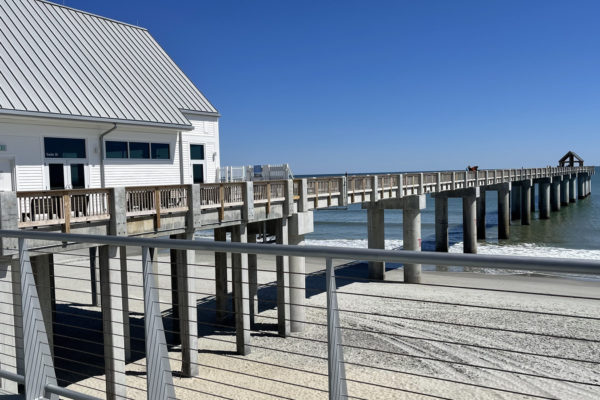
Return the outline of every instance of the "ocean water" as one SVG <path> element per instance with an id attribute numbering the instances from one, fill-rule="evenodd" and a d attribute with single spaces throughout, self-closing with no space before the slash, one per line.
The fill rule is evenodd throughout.
<path id="1" fill-rule="evenodd" d="M 559 212 L 552 212 L 550 220 L 538 220 L 537 199 L 538 189 L 536 184 L 536 212 L 532 214 L 531 226 L 522 226 L 519 221 L 511 221 L 509 240 L 498 240 L 497 229 L 497 192 L 486 192 L 486 242 L 478 241 L 478 253 L 485 254 L 556 257 L 600 260 L 600 191 L 600 175 L 593 175 L 592 180 L 592 195 L 569 206 L 563 206 Z M 331 209 L 314 211 L 314 232 L 306 236 L 306 244 L 317 245 L 367 248 L 367 212 L 361 208 L 359 203 L 343 209 Z M 449 199 L 449 230 L 450 252 L 462 252 L 463 239 L 462 234 L 462 199 Z M 385 210 L 385 227 L 386 249 L 402 249 L 402 210 Z M 427 195 L 427 208 L 422 211 L 422 251 L 433 251 L 435 247 L 434 199 Z"/>

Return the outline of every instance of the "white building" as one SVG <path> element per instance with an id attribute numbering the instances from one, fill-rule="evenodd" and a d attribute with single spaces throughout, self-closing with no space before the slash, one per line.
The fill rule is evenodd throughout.
<path id="1" fill-rule="evenodd" d="M 145 29 L 41 0 L 3 0 L 0 4 L 0 190 L 35 190 L 181 184 L 216 181 L 216 169 L 220 166 L 218 112 L 169 57 Z"/>

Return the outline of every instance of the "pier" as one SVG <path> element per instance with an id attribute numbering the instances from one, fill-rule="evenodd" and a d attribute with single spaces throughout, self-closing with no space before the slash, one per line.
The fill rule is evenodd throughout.
<path id="1" fill-rule="evenodd" d="M 462 198 L 464 253 L 477 253 L 477 240 L 485 240 L 485 194 L 489 191 L 498 191 L 498 238 L 509 238 L 511 219 L 528 226 L 535 206 L 533 191 L 538 188 L 539 218 L 550 218 L 553 212 L 590 195 L 593 167 L 542 168 L 468 171 L 450 171 L 373 175 L 352 175 L 270 181 L 30 192 L 0 192 L 0 230 L 32 232 L 26 245 L 15 237 L 2 235 L 2 262 L 8 272 L 19 268 L 29 274 L 27 264 L 35 276 L 40 315 L 47 340 L 48 358 L 53 354 L 53 314 L 56 308 L 54 288 L 54 255 L 88 248 L 92 304 L 102 309 L 106 370 L 115 372 L 106 376 L 108 398 L 123 398 L 124 361 L 131 358 L 131 338 L 129 330 L 130 305 L 127 301 L 129 260 L 128 247 L 112 243 L 99 245 L 81 239 L 88 235 L 143 240 L 147 238 L 166 237 L 183 242 L 192 239 L 197 230 L 214 230 L 214 243 L 225 242 L 229 232 L 232 244 L 254 243 L 267 236 L 275 237 L 276 245 L 303 245 L 305 235 L 313 231 L 313 210 L 359 204 L 368 212 L 368 245 L 370 249 L 384 249 L 385 232 L 384 209 L 403 209 L 404 249 L 419 252 L 421 248 L 421 213 L 425 206 L 425 195 L 430 194 L 435 200 L 435 232 L 437 252 L 448 252 L 448 198 Z M 194 263 L 194 251 L 170 248 L 172 308 L 182 355 L 181 376 L 198 376 L 199 368 L 194 360 L 198 352 L 196 308 L 200 295 L 196 289 L 197 271 L 187 266 Z M 277 334 L 284 338 L 303 330 L 306 322 L 305 307 L 305 257 L 293 252 L 276 256 L 276 286 Z M 231 259 L 231 276 L 237 354 L 246 355 L 251 352 L 251 332 L 258 309 L 257 255 L 246 251 L 236 253 L 234 248 Z M 214 253 L 215 308 L 218 320 L 224 320 L 227 314 L 228 291 L 227 248 Z M 421 283 L 421 262 L 413 259 L 404 263 L 404 283 Z M 1 280 L 0 300 L 8 305 L 19 292 L 10 280 L 11 273 L 5 273 Z M 142 254 L 144 281 L 152 274 L 158 251 L 145 244 Z M 385 260 L 372 258 L 368 265 L 369 280 L 385 280 Z M 2 355 L 2 365 L 15 365 L 15 371 L 24 369 L 23 356 L 15 347 L 11 354 Z M 35 236 L 38 231 L 47 234 L 67 233 L 74 241 L 57 241 L 49 237 Z M 158 337 L 152 345 L 164 352 L 165 338 Z M 15 321 L 26 317 L 18 310 L 9 310 Z M 160 315 L 160 310 L 149 308 L 145 315 Z M 149 289 L 143 294 L 151 300 L 157 294 Z"/>

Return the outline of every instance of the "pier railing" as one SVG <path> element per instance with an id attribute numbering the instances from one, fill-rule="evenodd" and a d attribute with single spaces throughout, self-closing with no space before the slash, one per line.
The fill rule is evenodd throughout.
<path id="1" fill-rule="evenodd" d="M 484 398 L 502 396 L 530 398 L 567 398 L 594 399 L 600 397 L 598 347 L 600 343 L 599 295 L 600 261 L 586 260 L 277 245 L 64 234 L 22 230 L 0 232 L 0 238 L 18 238 L 18 251 L 1 259 L 0 290 L 3 340 L 0 344 L 0 392 L 15 393 L 21 383 L 28 399 L 55 394 L 75 399 L 121 398 L 239 398 L 272 397 L 301 398 L 396 398 L 409 395 L 431 398 Z M 574 274 L 592 279 L 579 285 L 552 278 L 551 283 L 523 275 L 509 276 L 510 286 L 497 275 L 464 276 L 443 270 L 460 266 L 477 272 L 490 267 L 494 271 Z M 28 248 L 29 240 L 99 246 L 99 259 L 81 257 L 85 253 L 67 249 L 61 254 L 48 254 L 45 250 Z M 404 263 L 438 266 L 438 272 L 426 274 L 423 285 L 402 284 L 400 264 Z M 386 283 L 368 280 L 363 261 L 338 266 L 334 260 L 359 260 L 391 263 Z M 268 257 L 283 259 L 308 257 L 319 261 L 308 271 L 274 267 Z M 228 306 L 227 275 L 215 261 L 227 253 L 232 253 L 232 306 Z M 260 264 L 250 261 L 253 254 L 263 256 Z M 89 278 L 99 268 L 99 282 Z M 245 241 L 245 234 L 234 239 Z"/>
<path id="2" fill-rule="evenodd" d="M 65 232 L 69 232 L 72 223 L 98 221 L 110 219 L 109 206 L 110 189 L 75 189 L 77 190 L 51 191 L 33 191 L 17 192 L 17 211 L 19 218 L 18 227 L 23 228 L 40 227 L 52 225 L 62 225 Z"/>
<path id="3" fill-rule="evenodd" d="M 594 167 L 554 168 L 540 168 L 466 171 L 451 171 L 393 174 L 332 176 L 287 180 L 202 184 L 198 186 L 199 205 L 202 213 L 219 212 L 219 221 L 224 221 L 227 209 L 240 209 L 244 207 L 266 207 L 269 216 L 272 204 L 287 204 L 294 202 L 298 204 L 297 209 L 303 211 L 394 198 L 475 187 L 577 174 L 594 174 Z M 63 231 L 69 232 L 73 224 L 106 221 L 111 218 L 110 209 L 111 189 L 80 189 L 74 190 L 17 192 L 18 228 L 34 228 L 48 226 L 61 226 Z M 168 186 L 126 187 L 125 205 L 127 218 L 154 217 L 157 222 L 155 226 L 160 228 L 160 217 L 165 215 L 189 212 L 192 185 L 166 185 Z M 251 185 L 253 190 L 252 199 L 245 196 L 246 185 Z M 286 185 L 293 185 L 293 190 L 289 192 Z M 294 212 L 288 208 L 287 213 Z"/>

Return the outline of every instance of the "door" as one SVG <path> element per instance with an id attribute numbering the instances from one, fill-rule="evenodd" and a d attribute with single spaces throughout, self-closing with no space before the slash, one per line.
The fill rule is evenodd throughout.
<path id="1" fill-rule="evenodd" d="M 71 189 L 81 189 L 85 188 L 84 164 L 70 164 L 70 171 Z"/>
<path id="2" fill-rule="evenodd" d="M 203 164 L 193 164 L 193 183 L 195 184 L 200 183 L 204 183 L 204 177 Z"/>
<path id="3" fill-rule="evenodd" d="M 200 183 L 204 183 L 204 165 L 205 161 L 204 146 L 203 144 L 190 144 L 190 157 L 192 169 L 193 181 L 194 184 Z"/>
<path id="4" fill-rule="evenodd" d="M 81 189 L 85 188 L 85 171 L 84 164 L 73 164 L 53 163 L 49 165 L 50 190 Z"/>
<path id="5" fill-rule="evenodd" d="M 13 179 L 12 164 L 11 160 L 7 159 L 0 159 L 0 191 L 13 191 Z"/>
<path id="6" fill-rule="evenodd" d="M 55 163 L 53 164 L 49 164 L 49 172 L 50 190 L 64 190 L 65 188 L 64 170 L 64 166 L 61 162 L 60 164 Z"/>

